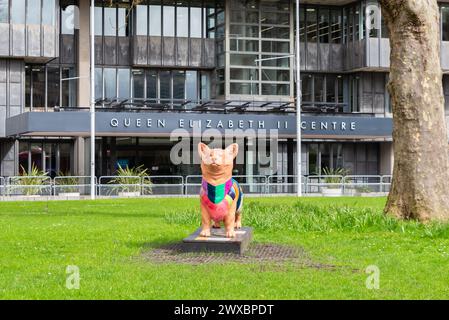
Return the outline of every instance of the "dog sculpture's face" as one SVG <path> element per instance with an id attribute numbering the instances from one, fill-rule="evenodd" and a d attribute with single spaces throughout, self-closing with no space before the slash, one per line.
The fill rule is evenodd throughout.
<path id="1" fill-rule="evenodd" d="M 198 150 L 201 160 L 201 167 L 204 178 L 208 179 L 209 176 L 223 175 L 227 175 L 232 176 L 233 162 L 238 153 L 238 144 L 234 143 L 229 146 L 225 149 L 212 149 L 203 143 L 198 144 Z"/>

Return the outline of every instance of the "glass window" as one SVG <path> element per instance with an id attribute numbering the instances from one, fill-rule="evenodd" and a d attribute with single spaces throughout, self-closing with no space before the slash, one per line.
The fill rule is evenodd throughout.
<path id="1" fill-rule="evenodd" d="M 230 28 L 230 32 L 231 36 L 235 37 L 239 37 L 258 38 L 259 36 L 259 28 L 256 26 L 247 26 L 235 25 L 231 25 Z"/>
<path id="2" fill-rule="evenodd" d="M 177 22 L 177 30 L 176 35 L 179 37 L 188 37 L 189 27 L 189 16 L 188 18 L 189 9 L 188 7 L 178 6 L 176 10 Z"/>
<path id="3" fill-rule="evenodd" d="M 75 11 L 77 10 L 77 6 L 71 5 L 66 7 L 66 8 L 61 10 L 61 33 L 63 34 L 67 34 L 74 35 L 75 25 L 75 19 L 79 19 L 75 15 Z"/>
<path id="4" fill-rule="evenodd" d="M 341 10 L 337 9 L 336 10 L 332 10 L 330 11 L 331 17 L 331 42 L 334 43 L 342 43 L 342 21 Z"/>
<path id="5" fill-rule="evenodd" d="M 259 74 L 258 69 L 247 69 L 231 68 L 230 71 L 230 79 L 233 80 L 248 80 L 252 81 L 259 80 Z"/>
<path id="6" fill-rule="evenodd" d="M 79 80 L 74 79 L 76 80 L 63 81 L 62 86 L 62 101 L 61 105 L 65 107 L 75 107 L 76 105 L 76 100 L 77 90 L 76 92 L 77 85 L 77 81 Z M 62 72 L 62 78 L 71 78 L 76 77 L 76 71 L 75 67 L 62 67 L 61 74 Z"/>
<path id="7" fill-rule="evenodd" d="M 300 10 L 300 23 L 299 21 L 300 29 L 300 42 L 305 43 L 306 41 L 305 33 L 306 27 L 305 14 L 305 10 Z"/>
<path id="8" fill-rule="evenodd" d="M 56 9 L 55 0 L 43 0 L 42 7 L 42 24 L 54 26 L 55 24 L 55 11 Z"/>
<path id="9" fill-rule="evenodd" d="M 302 101 L 305 102 L 311 102 L 314 100 L 312 99 L 313 93 L 313 77 L 310 75 L 303 75 L 301 76 L 302 92 Z"/>
<path id="10" fill-rule="evenodd" d="M 135 14 L 136 20 L 135 24 L 136 24 L 135 28 L 136 28 L 135 34 L 141 36 L 145 36 L 147 35 L 148 21 L 148 13 L 147 8 L 149 7 L 142 5 L 137 5 L 135 8 Z"/>
<path id="11" fill-rule="evenodd" d="M 262 50 L 263 52 L 272 53 L 289 53 L 290 51 L 290 46 L 289 42 L 273 41 L 262 41 Z"/>
<path id="12" fill-rule="evenodd" d="M 25 24 L 25 0 L 13 0 L 15 1 L 11 1 L 11 23 L 18 24 Z"/>
<path id="13" fill-rule="evenodd" d="M 258 95 L 259 93 L 259 84 L 255 83 L 230 83 L 230 93 L 232 94 L 247 95 Z"/>
<path id="14" fill-rule="evenodd" d="M 307 8 L 306 11 L 306 24 L 307 42 L 312 43 L 317 42 L 317 16 L 316 9 L 311 8 Z"/>
<path id="15" fill-rule="evenodd" d="M 210 77 L 209 73 L 203 72 L 201 74 L 201 99 L 204 100 L 210 99 Z"/>
<path id="16" fill-rule="evenodd" d="M 8 23 L 9 11 L 9 0 L 0 0 L 0 23 Z"/>
<path id="17" fill-rule="evenodd" d="M 117 95 L 117 80 L 116 69 L 114 68 L 104 68 L 103 73 L 104 71 L 104 90 L 105 98 L 112 100 L 112 99 L 116 99 Z"/>
<path id="18" fill-rule="evenodd" d="M 265 81 L 277 81 L 286 82 L 290 81 L 290 71 L 288 70 L 265 69 L 264 69 L 262 69 L 262 80 Z"/>
<path id="19" fill-rule="evenodd" d="M 289 85 L 287 84 L 269 84 L 263 83 L 262 86 L 262 95 L 289 95 Z"/>
<path id="20" fill-rule="evenodd" d="M 102 73 L 102 68 L 95 68 L 95 99 L 102 99 L 103 97 L 103 81 L 102 77 L 103 71 Z"/>
<path id="21" fill-rule="evenodd" d="M 44 109 L 45 107 L 45 72 L 45 68 L 43 67 L 35 66 L 33 67 L 32 68 L 32 88 L 33 92 L 32 101 L 33 109 Z"/>
<path id="22" fill-rule="evenodd" d="M 116 36 L 117 28 L 116 12 L 116 8 L 104 7 L 104 36 Z"/>
<path id="23" fill-rule="evenodd" d="M 33 24 L 38 25 L 42 22 L 40 21 L 41 13 L 41 1 L 39 0 L 28 0 L 27 9 L 27 14 L 26 18 L 27 24 Z"/>
<path id="24" fill-rule="evenodd" d="M 170 71 L 161 71 L 160 74 L 160 98 L 163 99 L 168 100 L 172 98 L 171 93 L 172 86 L 171 85 L 171 75 Z"/>
<path id="25" fill-rule="evenodd" d="M 29 143 L 25 141 L 19 141 L 19 155 L 18 153 L 19 161 L 19 174 L 23 174 L 29 170 Z"/>
<path id="26" fill-rule="evenodd" d="M 230 47 L 231 51 L 255 52 L 259 52 L 259 41 L 257 40 L 246 40 L 230 39 Z"/>
<path id="27" fill-rule="evenodd" d="M 71 160 L 70 162 L 71 156 L 71 144 L 67 143 L 62 143 L 60 144 L 59 145 L 59 172 L 63 172 L 70 173 L 71 171 Z"/>
<path id="28" fill-rule="evenodd" d="M 164 6 L 163 9 L 163 35 L 169 37 L 174 37 L 175 35 L 175 27 L 174 29 L 175 23 L 175 7 L 173 6 Z"/>
<path id="29" fill-rule="evenodd" d="M 150 5 L 149 8 L 149 24 L 150 28 L 149 33 L 150 36 L 161 36 L 161 19 L 162 15 L 161 6 L 157 5 Z"/>
<path id="30" fill-rule="evenodd" d="M 320 75 L 315 75 L 314 78 L 314 101 L 317 102 L 325 102 L 324 80 L 324 76 Z"/>
<path id="31" fill-rule="evenodd" d="M 133 84 L 133 98 L 138 99 L 144 99 L 145 97 L 145 79 L 144 70 L 138 69 L 134 69 L 136 70 L 132 70 Z"/>
<path id="32" fill-rule="evenodd" d="M 173 74 L 173 99 L 185 99 L 185 72 L 183 71 L 174 71 Z"/>
<path id="33" fill-rule="evenodd" d="M 386 23 L 385 19 L 381 18 L 381 37 L 384 38 L 389 38 L 389 31 L 387 26 Z"/>
<path id="34" fill-rule="evenodd" d="M 118 10 L 118 27 L 117 25 L 118 36 L 124 37 L 129 35 L 128 16 L 128 8 L 126 7 L 119 7 Z"/>
<path id="35" fill-rule="evenodd" d="M 118 98 L 123 99 L 129 99 L 130 97 L 130 70 L 128 69 L 118 69 L 117 75 L 118 77 Z"/>
<path id="36" fill-rule="evenodd" d="M 186 95 L 185 95 L 187 100 L 197 100 L 198 98 L 198 75 L 197 71 L 187 71 L 186 74 L 186 83 L 185 87 Z"/>
<path id="37" fill-rule="evenodd" d="M 157 92 L 158 90 L 158 76 L 156 71 L 148 71 L 146 76 L 147 82 L 146 86 L 147 94 L 147 99 L 154 99 L 158 98 Z"/>
<path id="38" fill-rule="evenodd" d="M 103 8 L 101 7 L 96 6 L 94 11 L 95 15 L 95 35 L 97 36 L 101 36 L 103 33 L 103 25 L 102 21 L 103 13 Z"/>
<path id="39" fill-rule="evenodd" d="M 326 102 L 336 102 L 336 92 L 337 77 L 334 75 L 327 75 L 326 78 Z"/>
<path id="40" fill-rule="evenodd" d="M 264 38 L 283 39 L 289 39 L 290 37 L 290 28 L 283 27 L 279 27 L 265 26 L 267 27 L 262 27 L 261 32 L 261 37 Z"/>
<path id="41" fill-rule="evenodd" d="M 276 67 L 285 68 L 289 68 L 290 62 L 290 58 L 288 57 L 276 56 L 262 55 L 262 59 L 271 59 L 269 60 L 263 60 L 262 62 L 262 66 Z"/>
<path id="42" fill-rule="evenodd" d="M 42 164 L 43 152 L 42 143 L 32 143 L 31 146 L 31 168 L 35 167 L 40 170 L 43 170 L 43 162 Z"/>
<path id="43" fill-rule="evenodd" d="M 200 8 L 195 7 L 191 7 L 190 10 L 190 37 L 195 38 L 201 38 L 202 36 L 202 9 Z"/>
<path id="44" fill-rule="evenodd" d="M 231 65 L 244 66 L 255 66 L 256 64 L 256 60 L 258 59 L 258 55 L 246 54 L 231 54 L 230 59 L 230 63 Z"/>
<path id="45" fill-rule="evenodd" d="M 47 83 L 48 81 L 47 92 L 48 106 L 49 108 L 53 108 L 60 105 L 59 102 L 60 75 L 60 71 L 59 66 L 48 66 L 47 69 Z"/>
<path id="46" fill-rule="evenodd" d="M 325 9 L 320 9 L 319 12 L 319 42 L 322 43 L 329 43 L 329 10 Z"/>

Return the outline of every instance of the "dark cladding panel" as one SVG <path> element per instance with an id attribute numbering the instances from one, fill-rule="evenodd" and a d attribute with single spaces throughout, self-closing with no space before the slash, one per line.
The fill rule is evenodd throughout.
<path id="1" fill-rule="evenodd" d="M 308 43 L 307 48 L 307 57 L 306 62 L 307 66 L 307 70 L 318 70 L 318 52 L 317 43 Z"/>
<path id="2" fill-rule="evenodd" d="M 169 37 L 165 37 L 163 40 L 163 65 L 166 66 L 174 66 L 176 65 L 175 56 L 175 38 Z"/>
<path id="3" fill-rule="evenodd" d="M 148 61 L 147 59 L 148 57 L 148 48 L 147 37 L 145 36 L 134 36 L 132 42 L 133 40 L 133 64 L 138 65 L 147 65 Z"/>
<path id="4" fill-rule="evenodd" d="M 330 45 L 326 43 L 320 43 L 319 48 L 319 52 L 320 58 L 319 56 L 320 68 L 318 68 L 322 71 L 326 71 L 329 70 L 330 66 Z"/>
<path id="5" fill-rule="evenodd" d="M 162 64 L 162 38 L 157 36 L 152 36 L 150 37 L 149 38 L 149 59 L 148 64 L 154 66 L 161 66 Z"/>
<path id="6" fill-rule="evenodd" d="M 331 63 L 330 67 L 331 71 L 342 71 L 344 67 L 344 49 L 343 45 L 339 44 L 331 44 Z"/>
<path id="7" fill-rule="evenodd" d="M 190 47 L 189 62 L 189 66 L 194 67 L 200 67 L 202 63 L 203 42 L 202 39 L 196 38 L 191 38 L 190 41 Z"/>
<path id="8" fill-rule="evenodd" d="M 117 60 L 118 65 L 129 65 L 130 61 L 130 45 L 129 38 L 127 37 L 118 37 L 118 62 Z"/>
<path id="9" fill-rule="evenodd" d="M 177 45 L 176 50 L 176 65 L 182 67 L 188 67 L 189 47 L 189 43 L 188 38 L 176 38 Z"/>
<path id="10" fill-rule="evenodd" d="M 204 67 L 210 68 L 214 68 L 215 66 L 215 43 L 214 39 L 205 39 L 204 42 Z"/>
<path id="11" fill-rule="evenodd" d="M 117 63 L 117 38 L 113 36 L 105 36 L 104 39 L 104 53 L 105 51 L 104 58 L 104 64 L 107 65 L 116 65 Z"/>
<path id="12" fill-rule="evenodd" d="M 9 24 L 1 23 L 0 24 L 0 44 L 1 42 L 0 49 L 0 56 L 7 56 L 10 54 L 9 51 L 10 38 L 9 34 Z"/>

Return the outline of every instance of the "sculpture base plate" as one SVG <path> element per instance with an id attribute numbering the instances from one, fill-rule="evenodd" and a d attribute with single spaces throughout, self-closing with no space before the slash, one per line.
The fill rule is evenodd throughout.
<path id="1" fill-rule="evenodd" d="M 252 228 L 248 227 L 242 227 L 241 229 L 235 230 L 236 234 L 235 238 L 227 238 L 225 235 L 225 229 L 223 228 L 217 229 L 211 228 L 211 237 L 201 237 L 200 233 L 202 229 L 201 227 L 191 235 L 183 240 L 183 245 L 182 247 L 184 252 L 211 252 L 230 253 L 243 254 L 248 247 L 252 239 Z"/>

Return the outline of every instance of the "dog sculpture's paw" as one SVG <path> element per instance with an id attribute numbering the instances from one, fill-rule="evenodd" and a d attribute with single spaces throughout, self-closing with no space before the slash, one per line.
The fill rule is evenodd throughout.
<path id="1" fill-rule="evenodd" d="M 203 229 L 200 234 L 200 236 L 205 237 L 210 237 L 211 234 L 210 229 Z"/>
<path id="2" fill-rule="evenodd" d="M 235 229 L 241 229 L 242 225 L 241 226 L 241 221 L 236 221 L 235 224 Z"/>
<path id="3" fill-rule="evenodd" d="M 226 236 L 227 238 L 231 238 L 235 237 L 235 231 L 233 230 L 228 230 L 230 231 L 226 231 Z"/>

